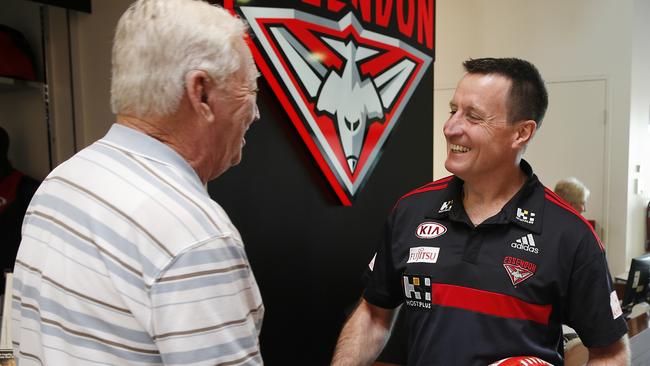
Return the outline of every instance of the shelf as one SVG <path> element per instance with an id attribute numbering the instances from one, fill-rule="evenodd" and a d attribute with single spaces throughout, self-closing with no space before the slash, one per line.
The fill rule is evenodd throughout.
<path id="1" fill-rule="evenodd" d="M 42 90 L 44 85 L 42 82 L 34 81 L 28 81 L 17 79 L 10 78 L 6 77 L 0 77 L 0 92 L 14 91 L 24 89 L 33 89 Z"/>

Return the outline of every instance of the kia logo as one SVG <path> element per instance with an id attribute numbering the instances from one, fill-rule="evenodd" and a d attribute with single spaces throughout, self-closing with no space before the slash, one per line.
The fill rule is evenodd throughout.
<path id="1" fill-rule="evenodd" d="M 416 232 L 416 237 L 424 239 L 430 239 L 438 237 L 446 233 L 447 229 L 446 227 L 438 223 L 434 222 L 423 222 L 417 227 Z"/>

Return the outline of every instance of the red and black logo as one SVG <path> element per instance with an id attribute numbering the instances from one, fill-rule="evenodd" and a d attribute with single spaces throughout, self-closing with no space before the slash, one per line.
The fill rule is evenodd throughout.
<path id="1" fill-rule="evenodd" d="M 506 256 L 503 261 L 503 265 L 508 275 L 511 280 L 512 284 L 516 286 L 518 284 L 533 276 L 536 271 L 537 265 L 534 263 L 530 262 L 514 257 Z"/>
<path id="2" fill-rule="evenodd" d="M 343 204 L 350 205 L 353 199 L 370 175 L 380 156 L 383 148 L 407 103 L 433 60 L 430 55 L 404 41 L 405 32 L 390 35 L 392 22 L 387 22 L 384 32 L 370 31 L 365 25 L 367 21 L 365 8 L 371 1 L 347 5 L 339 1 L 337 7 L 319 6 L 320 2 L 306 1 L 315 6 L 311 8 L 302 4 L 301 9 L 251 6 L 238 6 L 237 11 L 249 22 L 254 38 L 249 44 L 260 69 L 289 115 L 296 128 Z M 393 22 L 403 30 L 409 29 L 402 27 L 405 18 L 409 21 L 411 34 L 433 25 L 431 0 L 422 4 L 424 9 L 417 13 L 416 8 L 391 10 L 381 14 L 388 20 L 393 13 L 401 15 L 402 21 Z M 422 19 L 427 20 L 430 12 L 431 18 L 430 24 L 420 24 Z M 423 41 L 428 34 L 419 34 L 417 38 Z M 362 15 L 361 22 L 355 14 Z"/>

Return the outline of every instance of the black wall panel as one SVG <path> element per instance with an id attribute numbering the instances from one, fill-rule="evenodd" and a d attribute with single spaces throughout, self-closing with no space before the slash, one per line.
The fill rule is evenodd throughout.
<path id="1" fill-rule="evenodd" d="M 209 184 L 209 191 L 213 198 L 223 206 L 241 233 L 266 306 L 266 312 L 261 338 L 262 352 L 267 365 L 328 365 L 339 332 L 346 316 L 358 300 L 362 290 L 362 275 L 381 237 L 385 218 L 399 197 L 410 190 L 430 181 L 432 176 L 433 74 L 430 68 L 408 104 L 388 141 L 374 171 L 350 208 L 342 206 L 269 86 L 261 77 L 259 103 L 261 119 L 248 130 L 242 163 Z"/>

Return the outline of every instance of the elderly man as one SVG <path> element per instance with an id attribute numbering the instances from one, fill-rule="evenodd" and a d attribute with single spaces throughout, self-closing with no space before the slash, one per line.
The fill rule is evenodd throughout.
<path id="1" fill-rule="evenodd" d="M 570 178 L 563 179 L 557 182 L 554 189 L 554 192 L 568 203 L 572 207 L 581 214 L 586 211 L 586 203 L 589 197 L 590 192 L 586 185 L 574 177 L 568 177 Z"/>
<path id="2" fill-rule="evenodd" d="M 245 24 L 221 8 L 196 0 L 138 0 L 123 14 L 116 28 L 112 60 L 111 103 L 118 120 L 104 137 L 56 168 L 45 180 L 31 203 L 25 219 L 14 279 L 14 353 L 20 365 L 219 365 L 262 364 L 258 337 L 263 317 L 263 304 L 240 235 L 222 208 L 208 197 L 205 184 L 240 162 L 246 129 L 259 117 L 256 102 L 256 68 L 245 43 Z"/>
<path id="3" fill-rule="evenodd" d="M 602 244 L 584 219 L 540 183 L 522 154 L 540 125 L 547 106 L 547 93 L 541 76 L 533 65 L 523 60 L 486 58 L 466 61 L 464 65 L 467 72 L 460 81 L 450 104 L 450 116 L 444 127 L 448 153 L 445 166 L 454 175 L 423 186 L 402 197 L 387 220 L 385 241 L 373 258 L 369 282 L 359 305 L 342 330 L 334 357 L 333 365 L 364 365 L 369 363 L 381 348 L 390 329 L 395 307 L 403 304 L 408 330 L 408 365 L 487 365 L 512 356 L 531 356 L 555 365 L 563 363 L 561 323 L 565 323 L 576 329 L 589 350 L 590 364 L 626 365 L 627 355 L 624 336 L 627 330 L 608 271 Z"/>

